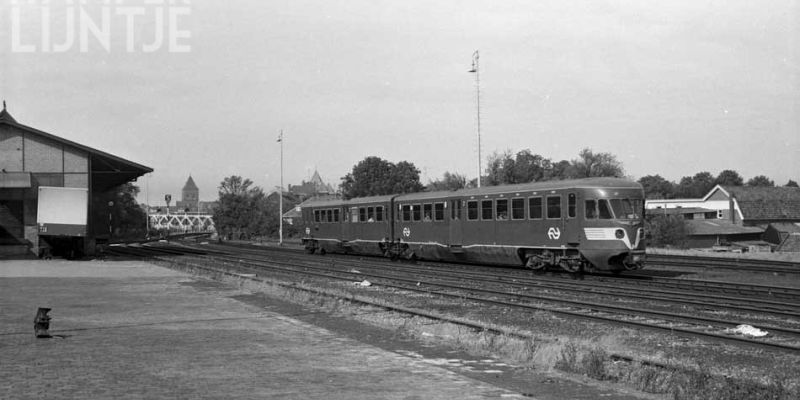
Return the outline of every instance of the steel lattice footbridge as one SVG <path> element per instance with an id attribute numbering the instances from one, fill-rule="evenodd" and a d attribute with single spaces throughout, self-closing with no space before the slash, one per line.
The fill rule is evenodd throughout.
<path id="1" fill-rule="evenodd" d="M 216 232 L 216 230 L 212 215 L 196 213 L 177 213 L 175 214 L 157 213 L 148 214 L 150 229 L 163 230 L 171 232 Z"/>

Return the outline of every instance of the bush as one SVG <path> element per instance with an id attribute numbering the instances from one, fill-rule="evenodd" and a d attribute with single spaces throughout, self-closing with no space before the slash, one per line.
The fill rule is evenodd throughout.
<path id="1" fill-rule="evenodd" d="M 689 227 L 681 217 L 670 215 L 656 215 L 647 218 L 645 226 L 646 234 L 648 241 L 648 246 L 661 247 L 673 247 L 686 248 L 688 240 L 688 236 L 691 232 Z"/>

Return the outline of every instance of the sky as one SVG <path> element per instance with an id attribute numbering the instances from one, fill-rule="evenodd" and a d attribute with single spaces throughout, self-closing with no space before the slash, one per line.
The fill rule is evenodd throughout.
<path id="1" fill-rule="evenodd" d="M 0 0 L 0 95 L 18 122 L 145 165 L 156 171 L 138 180 L 142 200 L 155 204 L 168 192 L 176 199 L 190 174 L 198 185 L 201 200 L 216 200 L 219 183 L 227 176 L 239 175 L 270 191 L 281 183 L 281 146 L 277 136 L 283 131 L 283 186 L 308 180 L 315 170 L 334 187 L 364 157 L 377 156 L 392 162 L 410 161 L 420 169 L 423 183 L 440 178 L 446 170 L 474 178 L 477 173 L 477 93 L 479 88 L 482 164 L 491 153 L 527 149 L 553 160 L 574 159 L 582 148 L 614 154 L 632 179 L 657 174 L 674 181 L 697 172 L 736 169 L 745 179 L 764 174 L 782 185 L 790 179 L 800 182 L 800 5 L 800 1 L 778 0 L 759 2 L 735 0 L 605 1 L 350 0 L 112 1 Z M 479 50 L 479 86 L 470 70 L 474 51 Z"/>

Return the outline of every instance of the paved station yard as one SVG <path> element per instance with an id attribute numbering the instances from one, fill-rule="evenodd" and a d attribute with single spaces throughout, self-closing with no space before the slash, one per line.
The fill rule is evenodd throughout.
<path id="1" fill-rule="evenodd" d="M 225 398 L 295 399 L 460 399 L 515 398 L 516 394 L 401 355 L 337 336 L 326 330 L 203 289 L 192 276 L 140 262 L 1 261 L 0 262 L 0 399 L 44 398 L 48 399 L 119 398 L 166 399 Z M 38 307 L 50 307 L 52 340 L 34 338 L 33 321 Z"/>

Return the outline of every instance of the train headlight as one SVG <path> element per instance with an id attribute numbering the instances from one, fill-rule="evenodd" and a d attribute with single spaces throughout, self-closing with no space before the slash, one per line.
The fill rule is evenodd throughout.
<path id="1" fill-rule="evenodd" d="M 623 239 L 625 236 L 625 231 L 621 229 L 617 229 L 615 232 L 615 235 L 617 239 Z"/>

